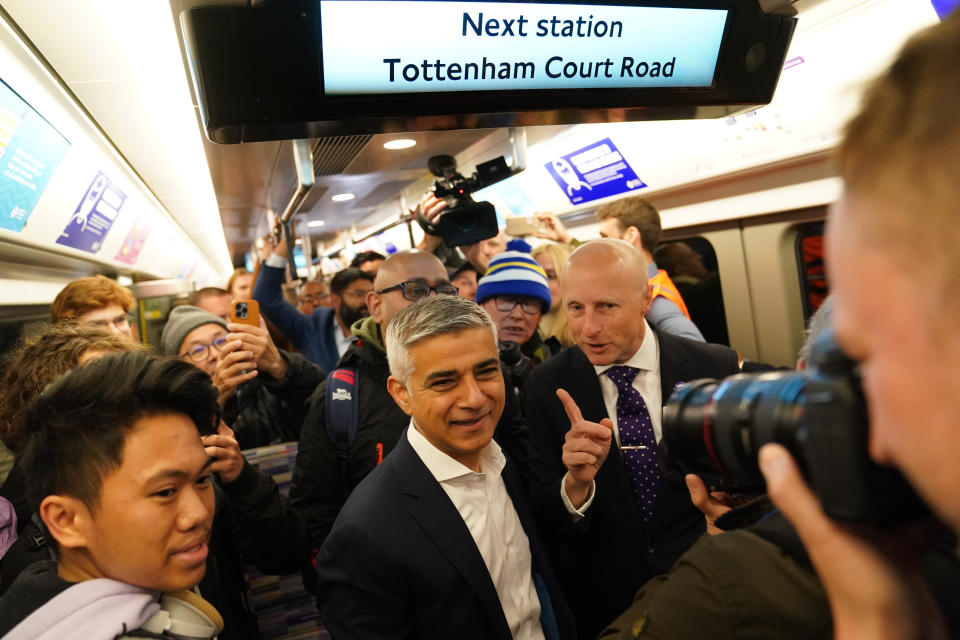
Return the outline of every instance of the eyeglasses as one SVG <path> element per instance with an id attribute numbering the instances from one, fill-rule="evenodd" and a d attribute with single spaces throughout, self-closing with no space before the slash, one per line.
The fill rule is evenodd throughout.
<path id="1" fill-rule="evenodd" d="M 519 304 L 523 312 L 529 315 L 533 315 L 542 311 L 542 303 L 539 299 L 496 296 L 494 299 L 497 310 L 505 313 L 509 313 Z"/>
<path id="2" fill-rule="evenodd" d="M 404 299 L 415 302 L 429 296 L 430 292 L 434 292 L 438 295 L 449 295 L 456 296 L 459 291 L 457 287 L 449 283 L 441 283 L 434 286 L 430 286 L 423 282 L 412 280 L 408 280 L 392 286 L 384 288 L 376 293 L 382 294 L 399 289 Z"/>
<path id="3" fill-rule="evenodd" d="M 124 314 L 111 319 L 106 319 L 91 321 L 87 324 L 104 328 L 112 326 L 118 329 L 125 329 L 130 327 L 130 315 Z"/>
<path id="4" fill-rule="evenodd" d="M 331 294 L 327 293 L 323 294 L 319 294 L 315 295 L 309 294 L 303 296 L 298 300 L 302 304 L 310 304 L 319 303 L 325 300 L 329 299 Z"/>
<path id="5" fill-rule="evenodd" d="M 225 335 L 206 345 L 197 345 L 193 347 L 186 353 L 182 355 L 182 357 L 198 363 L 206 360 L 209 356 L 209 349 L 213 348 L 219 353 L 224 344 L 228 341 Z"/>

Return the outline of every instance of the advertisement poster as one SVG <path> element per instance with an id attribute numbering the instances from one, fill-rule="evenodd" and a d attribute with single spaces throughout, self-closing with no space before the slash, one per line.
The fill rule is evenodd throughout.
<path id="1" fill-rule="evenodd" d="M 101 247 L 106 236 L 116 219 L 126 199 L 126 195 L 109 180 L 102 171 L 98 172 L 78 205 L 65 229 L 58 239 L 56 243 L 91 253 L 97 253 Z"/>
<path id="2" fill-rule="evenodd" d="M 131 265 L 135 264 L 144 245 L 150 233 L 151 229 L 149 220 L 144 217 L 140 217 L 134 224 L 124 241 L 114 260 Z"/>
<path id="3" fill-rule="evenodd" d="M 0 228 L 18 232 L 22 230 L 39 199 L 70 145 L 65 138 L 4 83 L 0 80 Z"/>
<path id="4" fill-rule="evenodd" d="M 545 167 L 572 204 L 579 204 L 643 188 L 647 186 L 635 173 L 610 139 L 606 138 L 546 163 Z"/>

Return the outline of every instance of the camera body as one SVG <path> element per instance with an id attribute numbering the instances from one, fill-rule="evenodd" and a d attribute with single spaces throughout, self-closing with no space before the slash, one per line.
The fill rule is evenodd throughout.
<path id="1" fill-rule="evenodd" d="M 828 515 L 842 521 L 886 525 L 913 520 L 926 512 L 926 508 L 898 470 L 877 465 L 868 456 L 868 416 L 857 363 L 845 355 L 836 343 L 832 331 L 825 331 L 812 347 L 809 368 L 803 371 L 735 375 L 723 380 L 700 380 L 689 382 L 674 393 L 664 407 L 661 461 L 669 468 L 701 476 L 709 488 L 728 491 L 762 491 L 765 485 L 756 460 L 759 448 L 770 441 L 782 444 L 792 453 Z"/>
<path id="2" fill-rule="evenodd" d="M 434 184 L 434 195 L 446 201 L 448 208 L 433 225 L 419 217 L 418 221 L 428 233 L 440 236 L 448 247 L 454 247 L 472 244 L 497 235 L 499 231 L 495 208 L 490 202 L 475 202 L 471 193 L 511 176 L 511 172 L 503 156 L 477 165 L 475 174 L 468 178 L 456 171 L 456 161 L 451 155 L 432 156 L 428 161 L 428 168 L 437 178 Z"/>

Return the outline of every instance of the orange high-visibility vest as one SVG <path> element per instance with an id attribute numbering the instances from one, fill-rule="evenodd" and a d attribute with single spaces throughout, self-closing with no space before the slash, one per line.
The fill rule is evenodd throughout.
<path id="1" fill-rule="evenodd" d="M 652 299 L 661 296 L 677 305 L 686 317 L 692 320 L 689 312 L 677 288 L 665 270 L 659 269 L 656 275 L 649 279 L 649 283 L 653 285 L 653 292 Z"/>

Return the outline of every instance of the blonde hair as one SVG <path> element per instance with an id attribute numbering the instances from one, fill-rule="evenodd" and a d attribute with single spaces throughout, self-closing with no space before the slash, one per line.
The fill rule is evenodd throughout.
<path id="1" fill-rule="evenodd" d="M 575 340 L 568 324 L 564 307 L 561 301 L 557 308 L 546 313 L 541 317 L 540 328 L 544 339 L 554 338 L 564 347 L 575 345 Z M 566 268 L 566 260 L 575 248 L 568 244 L 544 243 L 532 250 L 531 255 L 535 260 L 540 255 L 546 255 L 552 260 L 558 279 Z"/>

